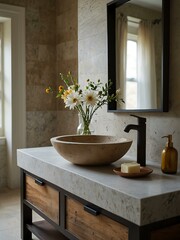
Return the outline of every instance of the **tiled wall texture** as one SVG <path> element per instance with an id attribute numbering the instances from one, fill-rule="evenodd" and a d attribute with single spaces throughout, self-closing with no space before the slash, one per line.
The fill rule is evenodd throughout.
<path id="1" fill-rule="evenodd" d="M 26 91 L 27 97 L 26 101 L 27 113 L 27 147 L 34 146 L 40 146 L 49 145 L 49 139 L 54 132 L 55 135 L 56 129 L 56 102 L 54 97 L 45 94 L 45 88 L 50 84 L 55 85 L 56 77 L 56 30 L 56 9 L 55 0 L 49 0 L 45 1 L 41 0 L 39 1 L 25 1 L 26 13 L 26 75 Z"/>
<path id="2" fill-rule="evenodd" d="M 58 84 L 59 72 L 66 73 L 70 70 L 77 76 L 77 67 L 78 63 L 77 56 L 77 1 L 75 0 L 22 0 L 0 0 L 0 3 L 2 3 L 25 7 L 26 13 L 26 89 L 27 129 L 27 147 L 42 146 L 50 145 L 49 139 L 53 136 L 61 134 L 66 134 L 76 131 L 77 118 L 75 114 L 67 110 L 64 113 L 64 105 L 52 95 L 45 94 L 45 88 L 50 85 L 55 86 Z M 62 122 L 65 117 L 65 124 L 70 125 L 66 127 Z"/>
<path id="3" fill-rule="evenodd" d="M 57 21 L 56 32 L 56 38 L 57 46 L 56 44 L 57 75 L 58 73 L 57 80 L 57 85 L 63 85 L 59 77 L 59 73 L 67 74 L 68 71 L 71 71 L 73 75 L 77 77 L 78 71 L 78 51 L 77 46 L 78 48 L 77 33 L 77 0 L 60 0 L 56 2 L 57 12 L 56 23 Z M 76 133 L 77 121 L 77 116 L 76 112 L 64 108 L 64 104 L 60 98 L 58 102 L 57 125 L 57 132 L 59 135 Z"/>
<path id="4" fill-rule="evenodd" d="M 64 108 L 64 106 L 59 99 L 57 100 L 54 95 L 47 95 L 45 92 L 45 88 L 50 85 L 53 86 L 59 85 L 59 72 L 66 73 L 70 70 L 77 76 L 78 57 L 77 54 L 77 0 L 0 0 L 0 3 L 8 4 L 23 7 L 25 8 L 26 32 L 26 113 L 27 147 L 37 147 L 51 145 L 50 138 L 58 135 L 76 133 L 77 117 L 75 113 Z M 6 162 L 5 157 L 1 150 L 1 145 L 0 148 L 0 187 L 5 185 L 4 176 L 6 176 L 7 170 L 4 164 Z"/>
<path id="5" fill-rule="evenodd" d="M 155 161 L 160 164 L 161 160 L 161 152 L 165 145 L 165 139 L 160 138 L 165 135 L 174 133 L 173 136 L 174 146 L 178 151 L 180 156 L 180 79 L 179 81 L 180 70 L 179 66 L 180 60 L 180 17 L 179 13 L 180 7 L 180 1 L 176 0 L 171 0 L 171 21 L 170 26 L 171 30 L 170 43 L 170 84 L 169 88 L 170 102 L 169 100 L 170 110 L 168 113 L 139 113 L 139 115 L 147 118 L 147 160 Z M 81 83 L 85 79 L 90 78 L 94 80 L 100 79 L 105 82 L 108 80 L 107 71 L 107 28 L 106 5 L 110 0 L 100 0 L 96 1 L 92 0 L 78 0 L 78 52 L 79 78 Z M 133 139 L 133 144 L 129 152 L 132 157 L 136 157 L 137 132 L 132 130 L 128 134 L 124 132 L 125 125 L 132 123 L 136 124 L 137 120 L 134 118 L 129 116 L 129 113 L 108 113 L 106 107 L 97 112 L 93 119 L 95 129 L 97 134 L 109 134 L 126 137 Z"/>

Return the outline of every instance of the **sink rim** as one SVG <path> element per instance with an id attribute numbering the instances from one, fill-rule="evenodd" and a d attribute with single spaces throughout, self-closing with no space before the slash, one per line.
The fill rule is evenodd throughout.
<path id="1" fill-rule="evenodd" d="M 133 141 L 133 140 L 128 138 L 115 136 L 113 135 L 78 135 L 74 134 L 76 135 L 64 135 L 53 137 L 50 140 L 57 143 L 69 144 L 84 145 L 113 145 L 121 143 L 132 143 Z M 88 138 L 103 138 L 103 137 L 108 139 L 109 138 L 113 140 L 114 138 L 114 141 L 110 141 L 94 142 L 88 141 L 90 142 L 82 142 L 63 140 L 65 138 L 70 138 L 72 137 L 81 139 Z"/>

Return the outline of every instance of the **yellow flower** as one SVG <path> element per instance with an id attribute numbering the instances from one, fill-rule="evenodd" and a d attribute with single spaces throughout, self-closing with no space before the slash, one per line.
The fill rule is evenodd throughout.
<path id="1" fill-rule="evenodd" d="M 61 84 L 58 89 L 59 89 L 59 92 L 61 92 L 65 89 L 64 88 Z"/>
<path id="2" fill-rule="evenodd" d="M 50 92 L 50 88 L 46 88 L 46 90 L 45 90 L 48 95 Z"/>
<path id="3" fill-rule="evenodd" d="M 67 91 L 66 89 L 61 97 L 65 102 L 69 94 L 71 94 L 73 90 L 71 89 L 67 89 Z"/>

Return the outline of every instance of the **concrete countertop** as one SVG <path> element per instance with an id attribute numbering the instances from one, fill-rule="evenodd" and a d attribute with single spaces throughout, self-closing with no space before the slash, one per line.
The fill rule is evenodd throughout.
<path id="1" fill-rule="evenodd" d="M 127 156 L 108 166 L 96 167 L 77 166 L 72 164 L 59 155 L 53 147 L 42 147 L 36 148 L 17 149 L 17 163 L 19 167 L 56 185 L 108 211 L 140 226 L 174 217 L 180 215 L 180 173 L 173 175 L 166 175 L 161 172 L 160 167 L 151 162 L 147 162 L 147 166 L 153 169 L 153 173 L 146 177 L 134 179 L 123 178 L 117 175 L 113 172 L 113 168 L 120 167 L 122 162 L 129 160 Z"/>

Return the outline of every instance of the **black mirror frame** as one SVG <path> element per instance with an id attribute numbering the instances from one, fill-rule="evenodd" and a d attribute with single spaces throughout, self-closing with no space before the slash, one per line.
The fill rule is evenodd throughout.
<path id="1" fill-rule="evenodd" d="M 168 112 L 169 110 L 169 60 L 170 38 L 170 0 L 162 0 L 162 19 L 163 41 L 163 45 L 162 52 L 163 50 L 162 59 L 162 68 L 161 91 L 161 108 L 155 109 L 137 109 L 131 110 L 127 109 L 117 109 L 116 102 L 109 102 L 108 105 L 108 112 Z M 116 47 L 115 40 L 116 42 L 115 35 L 115 18 L 116 8 L 125 3 L 131 1 L 129 0 L 115 0 L 107 4 L 107 30 L 108 52 L 108 79 L 112 81 L 113 83 L 109 93 L 111 94 L 116 93 L 116 52 L 115 45 Z"/>

